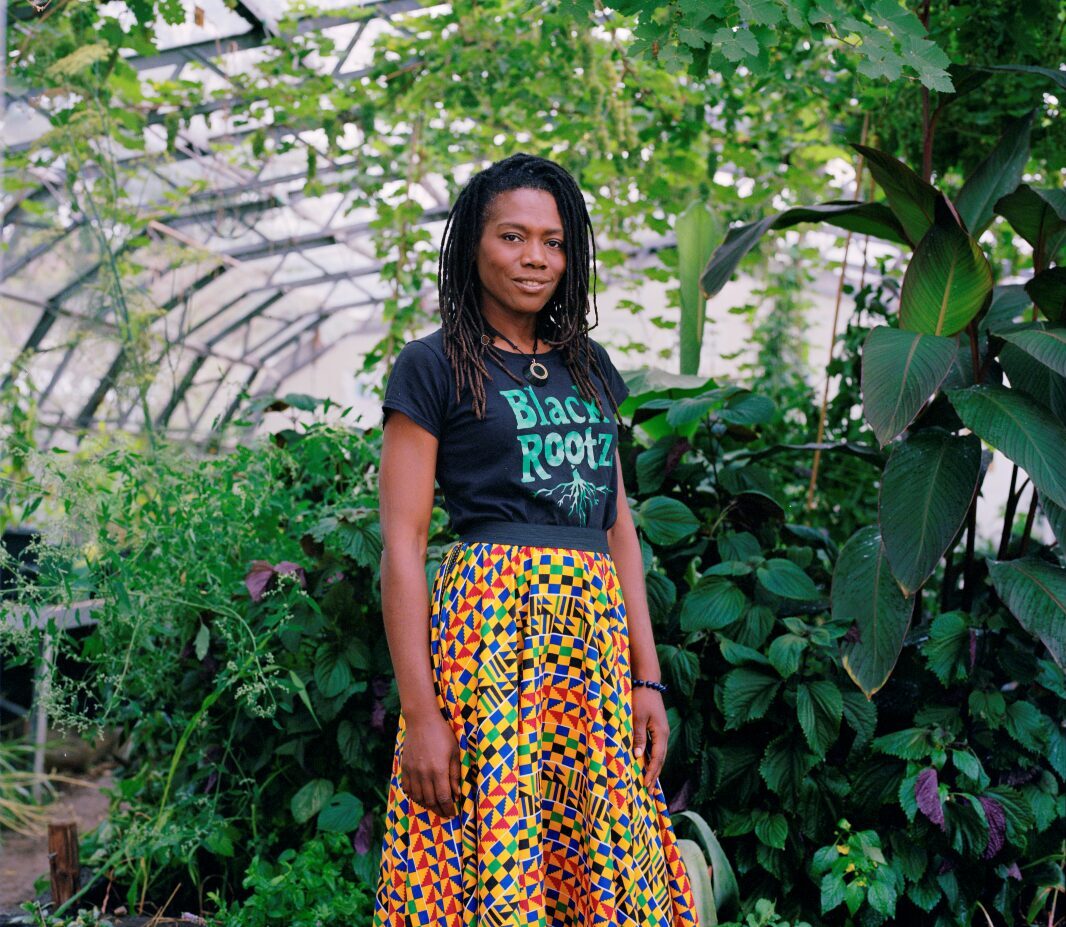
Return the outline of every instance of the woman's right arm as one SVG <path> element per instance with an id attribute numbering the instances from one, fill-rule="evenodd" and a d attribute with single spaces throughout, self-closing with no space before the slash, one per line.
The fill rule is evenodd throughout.
<path id="1" fill-rule="evenodd" d="M 454 732 L 438 704 L 430 659 L 429 617 L 431 612 L 425 570 L 427 541 L 434 496 L 434 480 L 439 440 L 398 410 L 391 410 L 383 432 L 379 485 L 380 518 L 383 544 L 380 569 L 383 617 L 406 729 L 402 760 L 403 789 L 413 800 L 440 815 L 451 817 L 459 792 L 459 751 Z"/>

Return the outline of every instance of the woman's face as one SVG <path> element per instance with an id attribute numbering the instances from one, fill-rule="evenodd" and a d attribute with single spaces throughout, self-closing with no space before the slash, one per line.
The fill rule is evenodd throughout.
<path id="1" fill-rule="evenodd" d="M 490 203 L 477 253 L 477 268 L 482 286 L 482 308 L 506 313 L 535 314 L 550 300 L 564 273 L 566 265 L 562 224 L 554 196 L 548 191 L 530 188 L 520 188 L 497 194 Z"/>

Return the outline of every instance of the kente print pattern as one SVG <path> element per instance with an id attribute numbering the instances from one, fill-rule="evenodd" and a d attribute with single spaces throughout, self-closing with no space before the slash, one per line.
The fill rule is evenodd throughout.
<path id="1" fill-rule="evenodd" d="M 400 763 L 406 727 L 401 714 L 393 759 L 373 927 L 694 927 L 698 924 L 692 892 L 658 780 L 646 788 L 633 752 L 627 621 L 615 567 L 609 555 L 568 549 L 469 542 L 454 545 L 435 576 L 430 624 L 431 660 L 439 704 L 456 734 L 461 754 L 461 797 L 453 818 L 441 817 L 410 799 L 401 788 Z"/>

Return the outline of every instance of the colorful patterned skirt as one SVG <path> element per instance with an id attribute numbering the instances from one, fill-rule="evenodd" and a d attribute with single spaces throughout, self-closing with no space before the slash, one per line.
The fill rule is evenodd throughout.
<path id="1" fill-rule="evenodd" d="M 626 614 L 614 563 L 609 554 L 584 549 L 461 541 L 450 549 L 434 579 L 430 625 L 431 659 L 440 706 L 457 736 L 461 759 L 461 797 L 454 817 L 444 818 L 411 800 L 401 788 L 400 763 L 406 725 L 401 714 L 392 766 L 373 927 L 615 927 L 687 927 L 698 923 L 691 889 L 658 780 L 649 788 L 642 783 L 641 763 L 632 753 L 633 728 Z"/>

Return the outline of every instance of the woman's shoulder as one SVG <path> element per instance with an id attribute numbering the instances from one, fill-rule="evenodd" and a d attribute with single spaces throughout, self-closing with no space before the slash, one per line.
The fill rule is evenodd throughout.
<path id="1" fill-rule="evenodd" d="M 397 360 L 409 361 L 420 366 L 431 365 L 439 369 L 446 369 L 450 366 L 444 350 L 443 329 L 439 328 L 432 332 L 406 342 L 397 356 Z"/>

